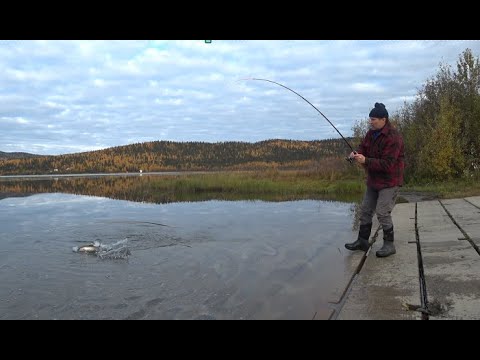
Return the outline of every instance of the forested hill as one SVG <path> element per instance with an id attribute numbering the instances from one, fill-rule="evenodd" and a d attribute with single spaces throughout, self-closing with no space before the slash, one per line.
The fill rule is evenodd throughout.
<path id="1" fill-rule="evenodd" d="M 3 159 L 18 159 L 36 157 L 40 157 L 41 155 L 32 154 L 23 152 L 4 152 L 0 151 L 0 160 Z"/>
<path id="2" fill-rule="evenodd" d="M 89 152 L 35 158 L 0 160 L 0 175 L 29 174 L 68 173 L 103 173 L 126 172 L 180 171 L 187 170 L 197 171 L 202 170 L 240 170 L 265 168 L 276 166 L 287 168 L 304 168 L 322 159 L 347 155 L 351 151 L 342 139 L 329 139 L 313 141 L 281 140 L 270 140 L 253 143 L 243 142 L 221 142 L 215 143 L 158 141 L 133 144 Z"/>

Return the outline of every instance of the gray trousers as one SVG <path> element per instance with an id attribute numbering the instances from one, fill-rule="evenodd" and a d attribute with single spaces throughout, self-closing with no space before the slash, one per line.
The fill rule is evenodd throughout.
<path id="1" fill-rule="evenodd" d="M 363 225 L 372 223 L 373 216 L 375 212 L 383 230 L 389 230 L 393 225 L 391 214 L 393 209 L 399 192 L 399 186 L 388 188 L 377 190 L 367 187 L 360 210 L 361 210 L 360 217 L 360 225 Z"/>

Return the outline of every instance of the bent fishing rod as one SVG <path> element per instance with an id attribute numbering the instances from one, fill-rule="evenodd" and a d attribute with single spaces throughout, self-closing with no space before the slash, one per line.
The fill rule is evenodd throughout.
<path id="1" fill-rule="evenodd" d="M 256 78 L 246 78 L 240 80 L 249 80 L 264 81 L 272 83 L 280 86 L 292 92 L 303 99 L 305 101 L 310 105 L 327 120 L 329 124 L 333 127 L 345 142 L 352 151 L 353 153 L 357 153 L 356 152 L 351 145 L 340 132 L 326 116 L 316 107 L 309 101 L 301 95 L 295 91 L 284 85 L 274 81 L 266 79 Z M 345 158 L 352 163 L 353 159 L 349 157 Z"/>

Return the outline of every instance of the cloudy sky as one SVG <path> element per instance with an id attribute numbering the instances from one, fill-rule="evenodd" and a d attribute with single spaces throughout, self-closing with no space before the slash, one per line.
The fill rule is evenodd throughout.
<path id="1" fill-rule="evenodd" d="M 354 122 L 365 119 L 375 102 L 383 102 L 392 115 L 406 101 L 412 101 L 425 80 L 437 73 L 440 62 L 455 65 L 460 54 L 469 47 L 476 57 L 480 56 L 480 41 L 450 40 L 446 41 L 366 40 L 345 41 L 341 40 L 304 41 L 284 40 L 213 40 L 208 44 L 204 40 L 118 41 L 0 41 L 0 152 L 26 152 L 51 155 L 80 152 L 134 143 L 159 140 L 216 142 L 221 141 L 244 141 L 253 142 L 275 138 L 305 140 L 337 138 L 338 134 L 313 108 L 296 95 L 272 83 L 240 79 L 253 77 L 273 80 L 291 88 L 306 98 L 328 117 L 344 136 L 351 135 Z"/>

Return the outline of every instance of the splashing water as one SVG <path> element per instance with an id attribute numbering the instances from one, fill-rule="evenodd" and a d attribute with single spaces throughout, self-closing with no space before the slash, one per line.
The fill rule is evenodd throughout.
<path id="1" fill-rule="evenodd" d="M 79 247 L 74 247 L 71 249 L 75 252 L 81 252 L 93 254 L 97 256 L 102 259 L 127 259 L 131 253 L 127 245 L 128 239 L 124 239 L 111 244 L 103 244 L 98 241 Z"/>
<path id="2" fill-rule="evenodd" d="M 103 259 L 105 258 L 116 259 L 126 259 L 131 253 L 128 247 L 127 243 L 128 239 L 124 239 L 110 245 L 99 244 L 101 250 L 97 254 L 97 256 Z"/>

